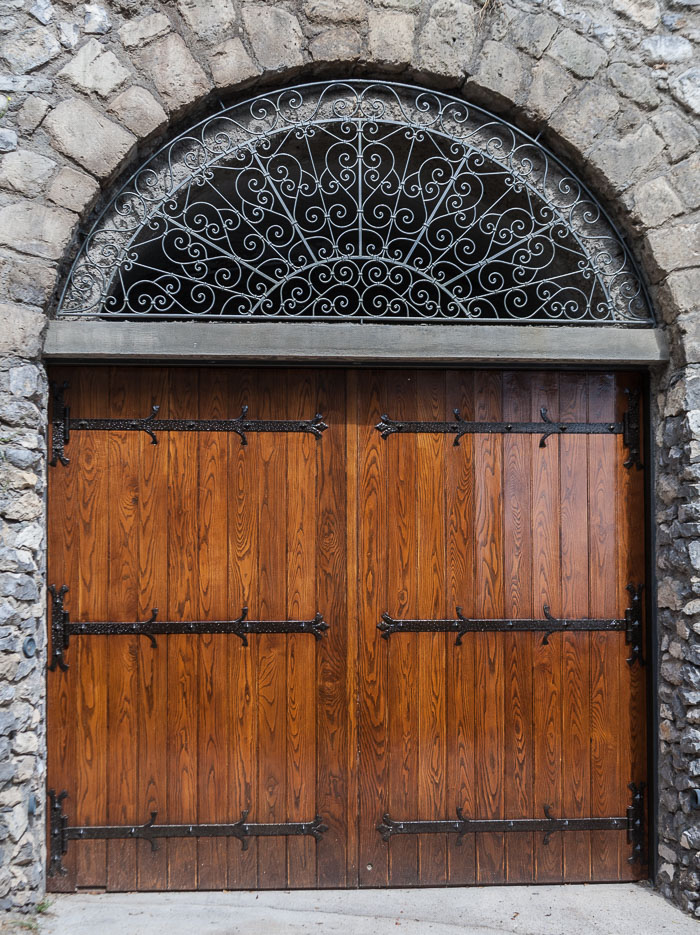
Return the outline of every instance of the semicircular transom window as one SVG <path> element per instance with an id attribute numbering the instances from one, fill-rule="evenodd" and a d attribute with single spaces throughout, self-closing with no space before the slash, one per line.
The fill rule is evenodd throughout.
<path id="1" fill-rule="evenodd" d="M 264 94 L 213 115 L 171 141 L 136 171 L 105 209 L 83 244 L 69 276 L 58 315 L 122 318 L 480 323 L 495 322 L 653 325 L 653 317 L 635 262 L 607 215 L 581 181 L 544 147 L 499 118 L 454 97 L 393 83 L 347 81 L 311 84 Z"/>

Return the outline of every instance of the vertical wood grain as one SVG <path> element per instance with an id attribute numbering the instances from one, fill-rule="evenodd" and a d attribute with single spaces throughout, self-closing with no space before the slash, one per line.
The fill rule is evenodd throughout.
<path id="1" fill-rule="evenodd" d="M 476 603 L 474 579 L 474 445 L 472 436 L 464 436 L 458 446 L 448 444 L 445 456 L 446 546 L 446 617 L 452 617 L 460 605 L 465 616 L 474 616 Z M 474 787 L 475 783 L 474 692 L 474 635 L 466 634 L 460 646 L 456 646 L 454 635 L 447 638 L 447 747 L 446 804 L 448 817 L 453 817 L 458 806 L 466 817 L 475 817 Z M 468 834 L 458 846 L 455 836 L 447 835 L 448 880 L 451 885 L 470 884 L 476 880 L 475 834 Z M 453 408 L 459 409 L 462 418 L 469 421 L 474 419 L 474 373 L 462 371 L 447 371 L 446 378 L 445 419 L 454 419 Z"/>
<path id="2" fill-rule="evenodd" d="M 527 633 L 512 633 L 501 636 L 504 643 L 505 719 L 505 818 L 535 817 L 537 811 L 533 798 L 533 768 L 534 746 L 533 711 L 533 640 L 538 637 Z M 533 617 L 532 584 L 532 519 L 531 485 L 533 465 L 530 438 L 526 436 L 504 436 L 503 443 L 504 577 L 504 615 L 515 618 Z M 505 835 L 506 861 L 506 878 L 509 883 L 532 883 L 534 872 L 534 837 L 530 832 Z M 532 376 L 524 372 L 503 374 L 503 416 L 507 421 L 530 421 Z"/>
<path id="3" fill-rule="evenodd" d="M 502 818 L 504 807 L 504 682 L 503 678 L 504 646 L 502 635 L 494 633 L 475 633 L 474 639 L 475 683 L 476 812 L 480 818 Z M 503 617 L 503 516 L 502 493 L 502 440 L 500 436 L 483 434 L 474 437 L 475 519 L 474 529 L 475 545 L 476 613 L 478 617 Z M 504 838 L 503 833 L 478 833 L 476 838 L 477 883 L 502 883 L 505 877 Z M 502 416 L 502 374 L 491 371 L 482 371 L 475 375 L 475 419 L 486 421 L 499 421 Z"/>
<path id="4" fill-rule="evenodd" d="M 419 814 L 416 778 L 419 773 L 418 758 L 420 700 L 415 688 L 418 683 L 418 648 L 422 635 L 405 633 L 391 639 L 388 649 L 389 671 L 388 687 L 389 777 L 389 813 L 396 819 Z M 418 616 L 418 569 L 416 507 L 417 463 L 415 438 L 408 435 L 390 440 L 387 446 L 387 513 L 393 531 L 388 535 L 387 612 L 395 618 Z M 389 881 L 392 886 L 409 886 L 418 884 L 418 836 L 395 836 L 389 843 Z M 386 388 L 387 408 L 394 419 L 414 419 L 417 411 L 417 372 L 400 370 L 387 375 Z"/>
<path id="5" fill-rule="evenodd" d="M 590 813 L 590 633 L 562 633 L 562 711 L 563 815 L 573 818 L 588 817 Z M 560 439 L 560 459 L 562 615 L 568 619 L 588 616 L 589 604 L 588 583 L 589 545 L 588 520 L 588 440 L 586 436 L 564 436 Z M 563 835 L 563 871 L 566 882 L 587 882 L 591 879 L 590 856 L 590 831 L 573 831 Z M 585 421 L 588 417 L 588 390 L 586 374 L 560 374 L 560 419 L 567 421 Z"/>

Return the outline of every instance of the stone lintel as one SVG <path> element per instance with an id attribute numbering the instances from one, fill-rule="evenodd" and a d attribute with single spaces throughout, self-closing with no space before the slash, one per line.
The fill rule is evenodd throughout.
<path id="1" fill-rule="evenodd" d="M 414 325 L 346 323 L 214 322 L 121 322 L 87 321 L 50 321 L 43 354 L 50 359 L 149 361 L 157 360 L 295 362 L 443 364 L 495 363 L 502 364 L 600 364 L 612 366 L 654 366 L 670 359 L 665 334 L 661 329 L 641 329 L 607 326 L 588 327 L 505 325 Z"/>

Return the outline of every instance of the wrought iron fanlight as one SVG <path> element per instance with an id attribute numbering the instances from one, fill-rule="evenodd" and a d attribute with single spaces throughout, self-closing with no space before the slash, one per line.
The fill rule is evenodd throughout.
<path id="1" fill-rule="evenodd" d="M 608 216 L 582 182 L 538 142 L 496 116 L 455 97 L 394 83 L 353 80 L 306 85 L 263 94 L 217 113 L 176 137 L 140 167 L 117 193 L 90 231 L 72 268 L 57 312 L 61 316 L 124 318 L 478 323 L 493 322 L 654 325 L 649 303 L 632 256 Z"/>

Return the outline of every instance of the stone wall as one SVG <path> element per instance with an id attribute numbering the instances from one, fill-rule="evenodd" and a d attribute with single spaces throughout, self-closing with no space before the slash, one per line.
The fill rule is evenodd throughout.
<path id="1" fill-rule="evenodd" d="M 700 916 L 700 813 L 692 809 L 692 790 L 700 781 L 700 380 L 698 122 L 700 89 L 698 0 L 291 0 L 279 3 L 232 0 L 115 0 L 102 4 L 52 0 L 5 0 L 0 17 L 0 266 L 0 494 L 0 845 L 0 906 L 30 907 L 43 894 L 45 598 L 43 508 L 45 469 L 45 384 L 40 362 L 42 330 L 80 232 L 117 177 L 152 149 L 162 134 L 257 83 L 269 85 L 318 76 L 387 75 L 453 91 L 506 115 L 525 130 L 536 132 L 590 182 L 625 232 L 648 278 L 656 310 L 669 333 L 673 364 L 656 378 L 654 419 L 657 453 L 660 679 L 660 889 L 684 907 Z M 21 651 L 27 635 L 35 637 L 40 651 L 29 659 Z M 30 818 L 33 796 L 38 796 L 37 813 Z"/>

